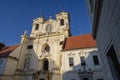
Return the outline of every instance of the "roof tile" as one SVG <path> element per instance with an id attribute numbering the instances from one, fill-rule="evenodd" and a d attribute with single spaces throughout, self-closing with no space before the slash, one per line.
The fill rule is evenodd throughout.
<path id="1" fill-rule="evenodd" d="M 4 57 L 7 56 L 19 46 L 20 45 L 12 45 L 14 46 L 9 46 L 5 47 L 0 50 L 0 57 Z"/>
<path id="2" fill-rule="evenodd" d="M 63 50 L 77 49 L 83 48 L 94 47 L 96 47 L 96 41 L 93 39 L 91 34 L 85 34 L 83 35 L 70 37 L 67 38 L 63 48 Z"/>

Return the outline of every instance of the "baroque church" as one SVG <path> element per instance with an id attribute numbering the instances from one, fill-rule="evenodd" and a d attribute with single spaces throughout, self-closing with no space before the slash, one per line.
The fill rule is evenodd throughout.
<path id="1" fill-rule="evenodd" d="M 56 19 L 49 18 L 47 21 L 44 17 L 40 17 L 38 18 L 33 20 L 32 30 L 30 36 L 27 35 L 26 30 L 22 36 L 21 34 L 21 42 L 19 45 L 7 46 L 2 46 L 4 47 L 0 49 L 0 80 L 103 80 L 103 71 L 100 57 L 99 56 L 99 52 L 96 46 L 96 42 L 92 38 L 91 34 L 85 34 L 77 36 L 71 36 L 70 27 L 70 17 L 68 12 L 63 11 L 58 14 L 56 14 Z"/>

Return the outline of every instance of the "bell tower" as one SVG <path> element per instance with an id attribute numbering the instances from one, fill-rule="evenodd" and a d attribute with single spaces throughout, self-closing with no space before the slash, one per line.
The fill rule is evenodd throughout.
<path id="1" fill-rule="evenodd" d="M 69 28 L 70 24 L 69 26 L 70 22 L 69 16 L 68 12 L 66 12 L 62 11 L 61 13 L 56 15 L 56 20 L 58 24 L 59 28 L 60 29 L 65 28 Z"/>
<path id="2" fill-rule="evenodd" d="M 64 32 L 66 35 L 66 37 L 71 35 L 70 32 L 70 20 L 69 13 L 67 12 L 62 11 L 62 12 L 56 15 L 56 21 L 58 25 L 58 29 L 60 32 Z"/>
<path id="3" fill-rule="evenodd" d="M 39 18 L 37 18 L 33 20 L 32 31 L 30 35 L 31 36 L 40 36 L 37 34 L 41 34 L 42 30 L 41 32 L 43 24 L 45 20 L 43 16 Z"/>
<path id="4" fill-rule="evenodd" d="M 52 19 L 51 17 L 47 20 L 44 19 L 44 17 L 41 17 L 33 20 L 32 31 L 30 35 L 32 37 L 34 37 L 44 35 L 48 33 L 49 33 L 50 36 L 51 33 L 55 33 L 53 34 L 58 33 L 64 33 L 66 37 L 70 36 L 70 22 L 69 13 L 67 12 L 61 11 L 63 12 L 61 12 L 58 14 L 56 14 L 56 20 Z"/>

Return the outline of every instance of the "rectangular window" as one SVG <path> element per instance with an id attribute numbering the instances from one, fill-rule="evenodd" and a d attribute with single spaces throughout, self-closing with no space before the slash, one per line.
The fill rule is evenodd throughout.
<path id="1" fill-rule="evenodd" d="M 59 45 L 63 45 L 64 41 L 61 41 L 59 44 Z"/>
<path id="2" fill-rule="evenodd" d="M 74 64 L 73 57 L 69 57 L 69 66 L 74 66 Z"/>
<path id="3" fill-rule="evenodd" d="M 99 61 L 97 55 L 94 55 L 93 57 L 94 65 L 99 65 Z"/>
<path id="4" fill-rule="evenodd" d="M 83 55 L 81 58 L 80 56 L 81 64 L 82 66 L 86 65 L 85 58 Z"/>

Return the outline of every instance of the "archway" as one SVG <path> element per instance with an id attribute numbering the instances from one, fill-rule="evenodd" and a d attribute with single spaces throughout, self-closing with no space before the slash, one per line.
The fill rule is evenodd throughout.
<path id="1" fill-rule="evenodd" d="M 43 62 L 43 70 L 48 70 L 49 68 L 49 63 L 48 59 L 44 59 Z"/>

